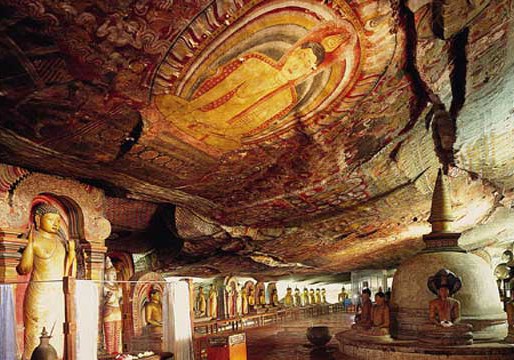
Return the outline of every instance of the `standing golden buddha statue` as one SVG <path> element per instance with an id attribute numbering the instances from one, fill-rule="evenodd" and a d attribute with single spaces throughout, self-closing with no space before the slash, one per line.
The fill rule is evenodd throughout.
<path id="1" fill-rule="evenodd" d="M 105 348 L 108 354 L 122 353 L 122 315 L 120 303 L 122 296 L 122 291 L 121 287 L 117 282 L 117 276 L 116 271 L 109 257 L 106 257 L 105 281 L 104 286 L 103 320 L 105 344 Z"/>
<path id="2" fill-rule="evenodd" d="M 54 332 L 51 342 L 61 359 L 64 345 L 64 337 L 61 329 L 65 319 L 64 312 L 65 312 L 64 297 L 62 282 L 63 277 L 70 274 L 74 276 L 76 271 L 75 258 L 75 243 L 71 241 L 67 243 L 60 235 L 60 215 L 58 209 L 46 203 L 39 203 L 33 210 L 33 222 L 30 226 L 27 245 L 23 252 L 20 262 L 16 268 L 19 275 L 32 274 L 25 294 L 23 315 L 25 331 L 24 340 L 25 345 L 22 359 L 26 360 L 30 359 L 32 353 L 38 344 L 43 327 L 58 329 Z"/>
<path id="3" fill-rule="evenodd" d="M 217 319 L 217 300 L 218 294 L 214 285 L 212 284 L 211 283 L 210 288 L 208 300 L 208 316 L 212 319 Z"/>

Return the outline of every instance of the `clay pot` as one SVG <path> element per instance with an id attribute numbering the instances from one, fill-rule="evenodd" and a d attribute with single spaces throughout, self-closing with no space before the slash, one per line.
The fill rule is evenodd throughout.
<path id="1" fill-rule="evenodd" d="M 326 326 L 316 326 L 312 327 L 309 327 L 306 334 L 308 339 L 314 346 L 319 347 L 323 347 L 331 340 L 332 336 L 329 332 L 329 328 Z"/>

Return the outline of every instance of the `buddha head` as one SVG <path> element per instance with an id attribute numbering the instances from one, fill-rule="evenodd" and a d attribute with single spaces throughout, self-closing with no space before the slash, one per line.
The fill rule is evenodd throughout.
<path id="1" fill-rule="evenodd" d="M 449 296 L 450 292 L 449 289 L 447 285 L 442 285 L 438 290 L 438 295 L 442 300 L 446 300 Z"/>
<path id="2" fill-rule="evenodd" d="M 41 203 L 36 206 L 34 210 L 34 221 L 36 230 L 54 234 L 58 233 L 60 226 L 60 215 L 58 210 L 54 206 L 45 203 Z"/>
<path id="3" fill-rule="evenodd" d="M 111 259 L 108 257 L 106 257 L 105 264 L 105 280 L 108 282 L 113 282 L 117 280 L 117 275 L 116 270 L 113 265 Z"/>
<path id="4" fill-rule="evenodd" d="M 160 303 L 161 301 L 161 296 L 160 292 L 156 289 L 152 289 L 149 294 L 150 298 L 150 301 L 156 303 Z"/>
<path id="5" fill-rule="evenodd" d="M 307 42 L 296 48 L 287 55 L 283 67 L 282 65 L 281 73 L 289 80 L 295 80 L 314 72 L 319 64 L 323 62 L 325 55 L 325 51 L 322 45 L 316 42 Z"/>

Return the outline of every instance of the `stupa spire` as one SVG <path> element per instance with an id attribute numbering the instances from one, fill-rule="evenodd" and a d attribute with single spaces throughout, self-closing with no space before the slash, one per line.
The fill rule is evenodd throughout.
<path id="1" fill-rule="evenodd" d="M 432 225 L 432 229 L 431 233 L 423 236 L 424 241 L 426 245 L 425 252 L 442 251 L 449 251 L 466 252 L 457 244 L 461 233 L 456 233 L 452 231 L 452 226 L 454 218 L 452 211 L 451 202 L 448 179 L 443 173 L 442 169 L 439 169 L 432 197 L 431 215 L 428 220 Z"/>
<path id="2" fill-rule="evenodd" d="M 428 220 L 432 225 L 432 232 L 451 232 L 452 224 L 454 220 L 454 217 L 452 213 L 450 191 L 447 177 L 443 174 L 442 169 L 439 169 L 433 193 L 432 199 L 431 214 Z"/>

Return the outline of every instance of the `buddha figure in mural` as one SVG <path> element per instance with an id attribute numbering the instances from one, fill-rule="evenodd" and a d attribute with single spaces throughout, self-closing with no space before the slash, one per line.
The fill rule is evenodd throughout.
<path id="1" fill-rule="evenodd" d="M 218 294 L 214 285 L 215 284 L 211 284 L 210 287 L 208 298 L 208 317 L 212 319 L 217 319 L 217 300 Z"/>
<path id="2" fill-rule="evenodd" d="M 315 303 L 319 305 L 320 303 L 321 305 L 322 301 L 320 289 L 316 289 L 315 296 Z"/>
<path id="3" fill-rule="evenodd" d="M 326 289 L 324 288 L 322 288 L 321 293 L 321 303 L 323 304 L 327 304 L 326 295 Z"/>
<path id="4" fill-rule="evenodd" d="M 354 49 L 358 43 L 358 36 L 352 24 L 346 21 L 327 22 L 310 31 L 287 51 L 278 62 L 261 53 L 248 53 L 221 66 L 215 75 L 204 80 L 195 93 L 188 97 L 181 97 L 169 94 L 157 95 L 154 103 L 161 114 L 175 127 L 190 138 L 192 142 L 200 142 L 222 153 L 241 147 L 242 138 L 283 119 L 295 106 L 299 101 L 296 86 L 337 62 L 345 62 L 343 87 L 348 84 L 358 65 L 353 61 Z"/>
<path id="5" fill-rule="evenodd" d="M 161 296 L 160 292 L 156 289 L 152 289 L 149 294 L 150 300 L 146 303 L 144 307 L 145 311 L 145 318 L 147 325 L 147 329 L 152 333 L 162 333 L 162 309 Z"/>
<path id="6" fill-rule="evenodd" d="M 122 313 L 121 308 L 122 292 L 122 288 L 117 282 L 117 273 L 109 257 L 106 257 L 105 280 L 103 290 L 103 311 L 102 316 L 104 332 L 105 349 L 108 354 L 122 353 Z"/>
<path id="7" fill-rule="evenodd" d="M 305 288 L 303 289 L 302 298 L 302 305 L 305 306 L 309 305 L 310 303 L 310 301 L 309 292 L 307 288 Z"/>
<path id="8" fill-rule="evenodd" d="M 357 313 L 355 317 L 355 324 L 352 325 L 352 329 L 359 330 L 369 330 L 372 326 L 372 305 L 370 297 L 371 297 L 371 292 L 368 288 L 362 289 L 361 298 L 361 302 L 357 309 Z"/>
<path id="9" fill-rule="evenodd" d="M 60 215 L 58 209 L 46 203 L 39 203 L 33 209 L 31 223 L 28 235 L 28 243 L 24 250 L 20 261 L 16 269 L 19 274 L 32 274 L 25 295 L 23 309 L 23 318 L 25 330 L 24 336 L 25 346 L 23 356 L 24 360 L 30 359 L 32 353 L 38 344 L 43 327 L 58 329 L 54 332 L 51 342 L 61 358 L 63 353 L 64 340 L 61 329 L 65 318 L 64 298 L 62 282 L 63 277 L 67 275 L 74 275 L 76 269 L 75 260 L 75 245 L 73 241 L 68 242 L 64 239 L 60 230 Z"/>
<path id="10" fill-rule="evenodd" d="M 292 292 L 292 290 L 289 286 L 286 291 L 286 294 L 284 298 L 284 306 L 287 307 L 292 307 L 294 304 L 294 300 Z"/>
<path id="11" fill-rule="evenodd" d="M 316 298 L 314 289 L 310 289 L 309 294 L 309 302 L 311 305 L 315 305 L 316 303 Z"/>
<path id="12" fill-rule="evenodd" d="M 196 303 L 196 313 L 198 317 L 205 317 L 207 313 L 207 303 L 204 291 L 202 286 L 201 285 L 198 289 L 198 294 L 196 298 L 195 305 Z"/>
<path id="13" fill-rule="evenodd" d="M 295 288 L 294 297 L 294 306 L 298 307 L 302 306 L 302 297 L 299 289 L 297 288 Z"/>
<path id="14" fill-rule="evenodd" d="M 246 288 L 243 288 L 241 291 L 242 312 L 242 315 L 244 315 L 248 314 L 249 310 L 248 296 Z"/>

